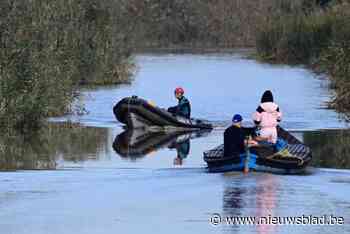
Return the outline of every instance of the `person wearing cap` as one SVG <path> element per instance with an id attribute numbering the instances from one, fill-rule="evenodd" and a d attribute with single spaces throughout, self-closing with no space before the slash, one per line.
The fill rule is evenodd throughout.
<path id="1" fill-rule="evenodd" d="M 167 111 L 175 115 L 181 116 L 186 118 L 190 118 L 191 112 L 191 106 L 189 100 L 184 96 L 184 92 L 183 88 L 179 87 L 175 89 L 175 96 L 178 101 L 178 105 L 173 107 L 169 107 Z"/>
<path id="2" fill-rule="evenodd" d="M 261 102 L 253 115 L 253 119 L 255 123 L 260 129 L 260 140 L 269 144 L 276 144 L 277 140 L 277 126 L 283 117 L 278 105 L 274 101 L 272 92 L 270 90 L 266 90 L 263 94 L 261 98 Z"/>
<path id="3" fill-rule="evenodd" d="M 232 125 L 225 130 L 224 135 L 224 157 L 231 157 L 237 155 L 237 156 L 241 154 L 245 153 L 245 145 L 249 143 L 250 144 L 254 144 L 254 142 L 252 141 L 246 141 L 245 137 L 245 133 L 241 127 L 242 121 L 243 119 L 241 115 L 237 114 L 235 114 L 232 119 Z"/>

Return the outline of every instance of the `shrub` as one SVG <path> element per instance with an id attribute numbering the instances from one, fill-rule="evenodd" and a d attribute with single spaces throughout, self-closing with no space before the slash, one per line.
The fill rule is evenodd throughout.
<path id="1" fill-rule="evenodd" d="M 314 8 L 312 12 L 301 10 L 286 14 L 275 15 L 266 20 L 260 25 L 256 40 L 256 44 L 258 55 L 262 58 L 286 63 L 316 65 L 313 67 L 329 74 L 331 81 L 331 86 L 337 90 L 334 98 L 331 103 L 331 107 L 333 107 L 340 111 L 350 113 L 350 9 L 350 3 L 347 1 L 340 1 L 325 9 Z"/>
<path id="2" fill-rule="evenodd" d="M 46 117 L 65 113 L 70 111 L 70 105 L 78 95 L 78 84 L 85 83 L 119 83 L 128 81 L 133 69 L 133 63 L 130 56 L 133 44 L 132 32 L 125 16 L 128 10 L 123 7 L 123 2 L 115 0 L 99 1 L 95 0 L 81 1 L 46 1 L 36 0 L 30 1 L 21 0 L 17 1 L 0 1 L 0 126 L 19 129 L 23 130 L 37 128 Z"/>

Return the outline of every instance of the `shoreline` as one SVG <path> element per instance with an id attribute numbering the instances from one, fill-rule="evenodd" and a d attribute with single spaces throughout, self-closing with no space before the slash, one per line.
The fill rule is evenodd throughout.
<path id="1" fill-rule="evenodd" d="M 179 46 L 175 46 L 173 47 L 147 47 L 139 48 L 134 51 L 134 55 L 143 54 L 153 53 L 155 54 L 160 53 L 164 53 L 185 54 L 217 54 L 217 53 L 221 54 L 230 53 L 228 54 L 235 53 L 255 53 L 257 48 L 253 47 L 244 47 L 226 48 L 204 47 L 193 47 Z"/>

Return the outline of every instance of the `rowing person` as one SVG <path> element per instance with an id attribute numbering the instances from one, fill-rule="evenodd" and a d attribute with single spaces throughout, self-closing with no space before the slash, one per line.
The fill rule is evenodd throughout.
<path id="1" fill-rule="evenodd" d="M 237 114 L 235 114 L 232 119 L 232 125 L 225 130 L 224 135 L 224 157 L 227 157 L 238 156 L 245 153 L 245 147 L 246 145 L 251 146 L 258 145 L 256 144 L 258 143 L 253 140 L 246 140 L 246 136 L 245 131 L 241 128 L 243 119 L 241 115 Z"/>
<path id="2" fill-rule="evenodd" d="M 184 89 L 180 87 L 177 87 L 175 90 L 175 96 L 178 101 L 178 105 L 173 107 L 169 107 L 168 110 L 168 112 L 172 113 L 172 114 L 184 117 L 189 119 L 191 114 L 191 108 L 189 100 L 184 96 Z"/>

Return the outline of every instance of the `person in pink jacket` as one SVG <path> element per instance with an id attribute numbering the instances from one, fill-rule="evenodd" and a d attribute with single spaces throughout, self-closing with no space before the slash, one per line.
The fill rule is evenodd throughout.
<path id="1" fill-rule="evenodd" d="M 253 115 L 253 119 L 256 125 L 260 127 L 260 136 L 258 140 L 266 141 L 272 144 L 276 144 L 277 140 L 277 124 L 281 121 L 282 115 L 281 111 L 279 110 L 279 106 L 274 102 L 272 93 L 270 90 L 266 90 L 262 96 L 260 104 Z"/>

